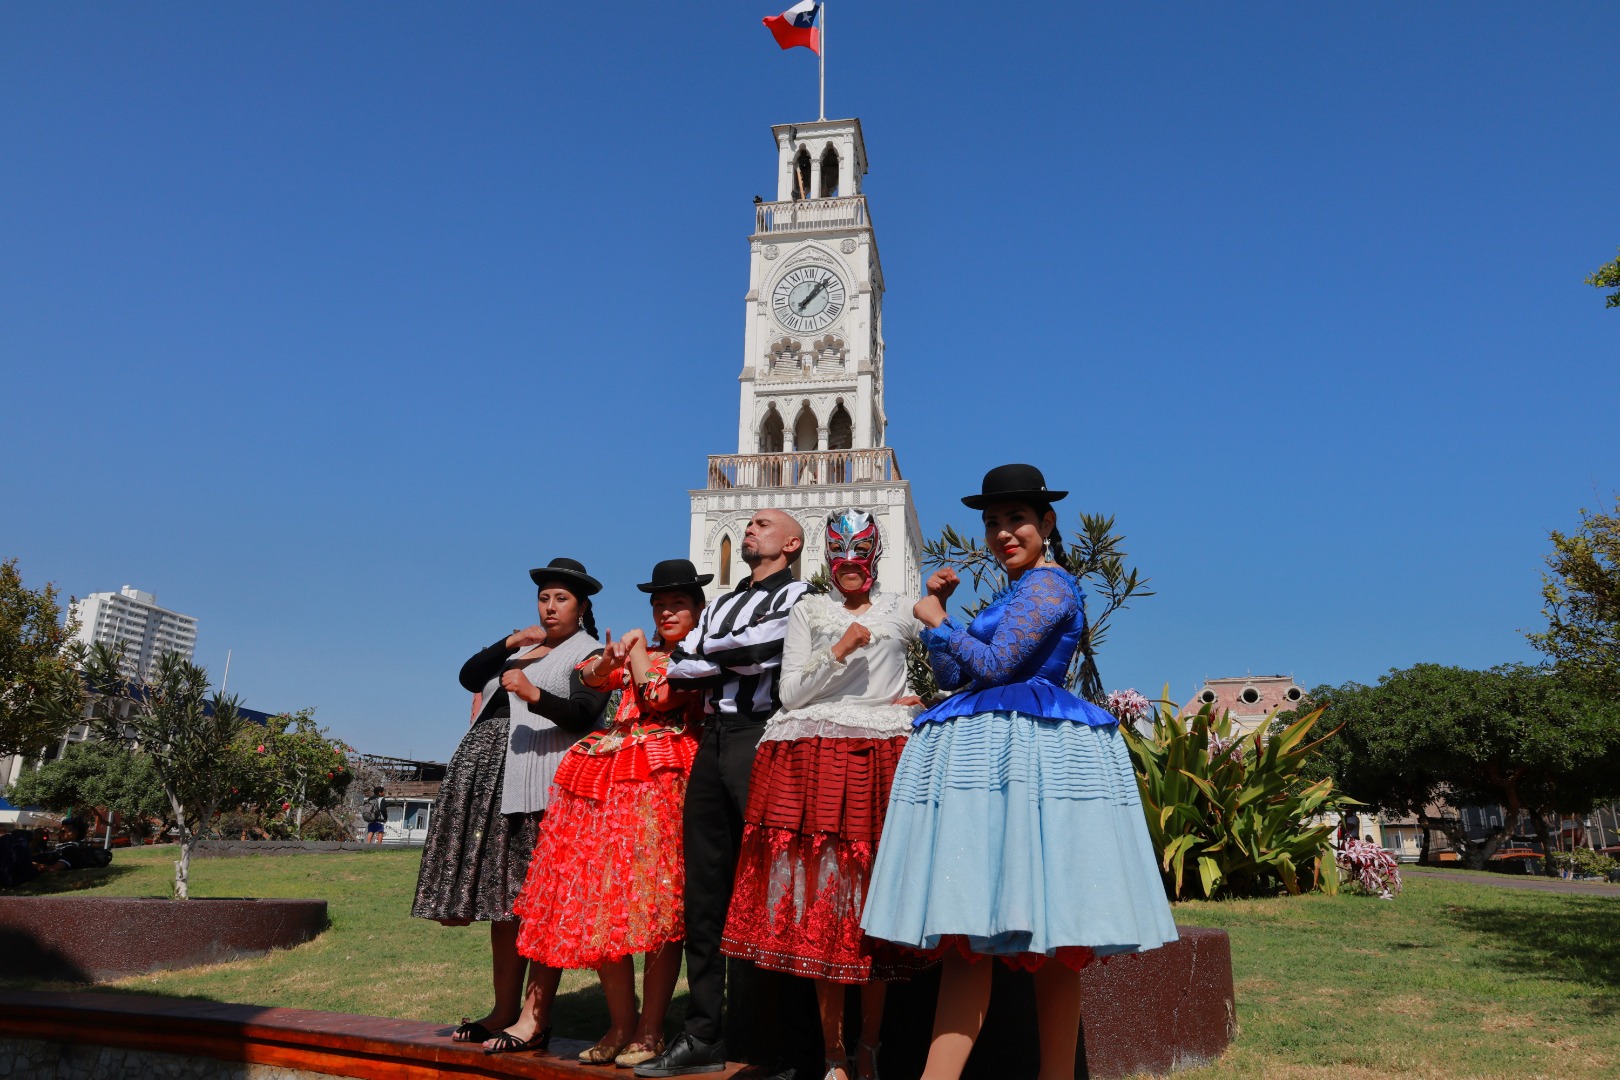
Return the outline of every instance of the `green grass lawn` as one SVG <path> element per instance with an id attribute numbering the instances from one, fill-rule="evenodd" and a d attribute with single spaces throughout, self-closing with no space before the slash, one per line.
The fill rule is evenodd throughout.
<path id="1" fill-rule="evenodd" d="M 1322 896 L 1176 905 L 1179 923 L 1225 928 L 1232 935 L 1240 1037 L 1218 1065 L 1181 1074 L 1192 1080 L 1262 1077 L 1578 1078 L 1620 1077 L 1620 896 L 1551 894 L 1450 882 L 1413 874 L 1398 900 Z M 480 928 L 448 929 L 407 917 L 419 853 L 390 850 L 376 853 L 199 860 L 192 864 L 193 892 L 201 896 L 326 897 L 332 928 L 310 944 L 253 960 L 120 980 L 113 989 L 441 1021 L 482 1012 L 488 1002 L 488 935 Z M 166 895 L 172 875 L 172 849 L 120 851 L 112 868 L 40 881 L 49 890 L 77 883 L 107 895 Z M 607 1024 L 592 972 L 567 975 L 557 1015 L 559 1031 L 593 1039 Z"/>

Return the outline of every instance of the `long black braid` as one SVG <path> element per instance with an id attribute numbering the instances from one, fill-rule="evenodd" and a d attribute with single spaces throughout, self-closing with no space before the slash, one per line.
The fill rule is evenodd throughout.
<path id="1" fill-rule="evenodd" d="M 1106 696 L 1095 657 L 1095 652 L 1092 640 L 1092 626 L 1087 618 L 1082 632 L 1079 646 L 1083 657 L 1078 674 L 1078 689 L 1081 697 L 1097 705 L 1102 705 Z M 1054 524 L 1048 538 L 1051 559 L 1068 572 L 1070 568 L 1061 532 L 1054 517 Z M 1037 504 L 1034 508 L 1042 519 L 1052 508 L 1050 504 Z"/>

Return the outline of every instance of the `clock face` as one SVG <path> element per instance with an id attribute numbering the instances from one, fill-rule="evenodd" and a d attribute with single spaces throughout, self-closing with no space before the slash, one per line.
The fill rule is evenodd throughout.
<path id="1" fill-rule="evenodd" d="M 821 266 L 805 266 L 791 270 L 778 280 L 773 290 L 771 304 L 774 317 L 784 328 L 798 332 L 818 331 L 830 325 L 845 310 L 846 292 L 844 284 L 834 271 Z"/>

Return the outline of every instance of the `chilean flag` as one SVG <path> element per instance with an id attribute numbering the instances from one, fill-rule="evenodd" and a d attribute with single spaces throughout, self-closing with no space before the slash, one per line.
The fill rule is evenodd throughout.
<path id="1" fill-rule="evenodd" d="M 814 0 L 801 0 L 781 14 L 763 19 L 764 24 L 770 31 L 782 50 L 803 46 L 820 55 L 820 31 L 816 24 L 820 13 L 820 4 Z"/>

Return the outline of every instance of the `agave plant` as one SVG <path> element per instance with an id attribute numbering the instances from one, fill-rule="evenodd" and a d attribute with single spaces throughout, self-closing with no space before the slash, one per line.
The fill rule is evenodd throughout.
<path id="1" fill-rule="evenodd" d="M 1124 723 L 1120 729 L 1132 755 L 1149 828 L 1170 899 L 1183 899 L 1196 879 L 1203 897 L 1261 895 L 1281 888 L 1294 895 L 1313 888 L 1336 893 L 1337 881 L 1330 844 L 1331 826 L 1320 817 L 1355 802 L 1335 791 L 1331 777 L 1307 784 L 1300 769 L 1323 740 L 1306 741 L 1321 715 L 1319 708 L 1271 734 L 1269 720 L 1250 735 L 1234 734 L 1230 715 L 1206 705 L 1188 717 L 1179 717 L 1173 704 L 1161 700 L 1149 736 Z"/>

